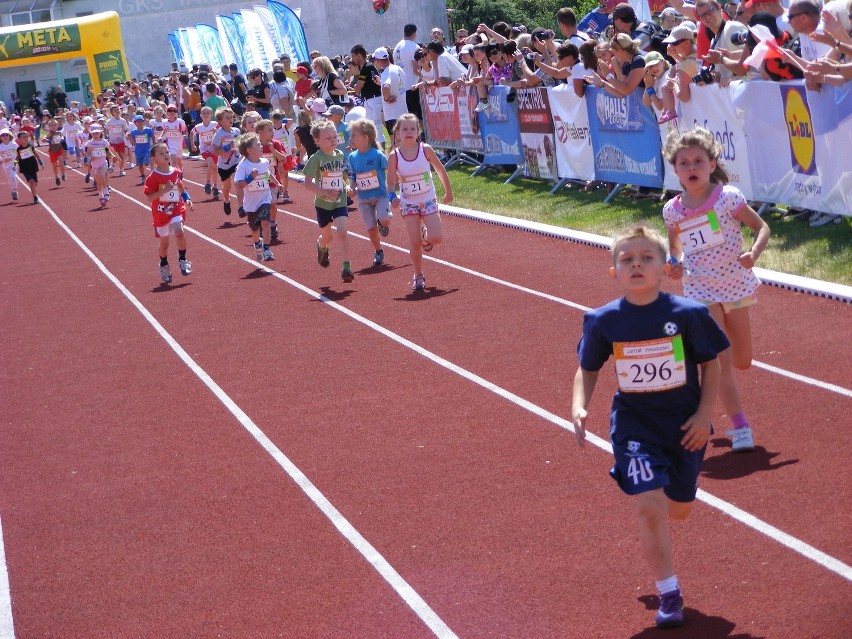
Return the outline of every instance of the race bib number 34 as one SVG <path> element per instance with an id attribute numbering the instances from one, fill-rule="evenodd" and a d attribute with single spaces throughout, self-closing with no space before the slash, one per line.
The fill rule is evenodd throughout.
<path id="1" fill-rule="evenodd" d="M 679 221 L 676 225 L 676 230 L 685 254 L 688 256 L 724 245 L 725 239 L 719 224 L 717 212 L 711 211 Z"/>
<path id="2" fill-rule="evenodd" d="M 623 392 L 655 392 L 673 389 L 686 384 L 686 369 L 683 345 L 681 335 L 676 336 L 655 340 L 639 342 L 617 342 L 613 344 L 616 371 L 619 387 Z"/>

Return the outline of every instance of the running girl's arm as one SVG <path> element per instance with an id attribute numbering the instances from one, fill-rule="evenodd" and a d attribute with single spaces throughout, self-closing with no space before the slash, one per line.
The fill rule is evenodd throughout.
<path id="1" fill-rule="evenodd" d="M 598 375 L 598 371 L 588 371 L 579 366 L 574 379 L 572 402 L 572 422 L 576 439 L 581 448 L 584 446 L 585 438 L 585 425 L 588 415 L 587 410 L 597 383 Z"/>
<path id="2" fill-rule="evenodd" d="M 679 237 L 673 227 L 668 229 L 669 253 L 671 257 L 667 265 L 667 274 L 674 280 L 680 280 L 683 275 L 683 266 L 681 263 L 683 255 L 683 249 Z"/>
<path id="3" fill-rule="evenodd" d="M 437 174 L 445 192 L 443 199 L 442 198 L 443 203 L 448 204 L 453 201 L 452 187 L 446 170 L 430 145 L 424 145 L 424 154 Z"/>
<path id="4" fill-rule="evenodd" d="M 686 449 L 693 452 L 702 449 L 707 443 L 711 430 L 711 421 L 720 385 L 721 369 L 718 358 L 700 364 L 701 374 L 701 395 L 698 409 L 684 424 L 680 429 L 686 433 L 680 442 Z"/>
<path id="5" fill-rule="evenodd" d="M 752 230 L 755 236 L 753 244 L 750 250 L 745 252 L 738 257 L 738 261 L 744 268 L 751 269 L 755 264 L 760 255 L 765 249 L 770 237 L 770 230 L 768 224 L 746 203 L 740 210 L 738 214 L 738 219 Z"/>
<path id="6" fill-rule="evenodd" d="M 399 211 L 400 205 L 400 201 L 396 194 L 396 190 L 398 186 L 398 170 L 396 153 L 390 153 L 387 159 L 386 176 L 386 186 L 391 209 L 395 211 Z"/>

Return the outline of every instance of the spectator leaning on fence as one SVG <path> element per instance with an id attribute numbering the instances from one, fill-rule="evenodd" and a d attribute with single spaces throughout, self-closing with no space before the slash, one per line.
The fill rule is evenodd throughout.
<path id="1" fill-rule="evenodd" d="M 835 0 L 826 5 L 822 14 L 824 32 L 815 31 L 809 35 L 811 39 L 832 47 L 832 55 L 807 64 L 805 75 L 812 78 L 816 82 L 839 86 L 852 79 L 852 35 L 852 4 L 847 0 Z M 843 55 L 843 63 L 839 62 Z"/>
<path id="2" fill-rule="evenodd" d="M 592 84 L 599 88 L 603 88 L 608 92 L 618 97 L 625 97 L 638 87 L 643 84 L 645 63 L 644 58 L 639 51 L 636 43 L 627 33 L 617 33 L 613 38 L 610 44 L 613 55 L 613 73 L 603 78 L 598 74 L 591 74 L 587 77 Z"/>
<path id="3" fill-rule="evenodd" d="M 695 5 L 695 16 L 701 22 L 699 29 L 706 29 L 706 33 L 711 35 L 710 49 L 704 57 L 705 68 L 710 76 L 704 75 L 721 86 L 726 86 L 734 76 L 734 72 L 726 66 L 720 65 L 722 56 L 727 56 L 733 59 L 741 51 L 743 46 L 738 40 L 739 34 L 747 32 L 747 27 L 740 23 L 728 20 L 723 13 L 717 0 L 698 0 Z M 697 46 L 698 57 L 702 57 L 700 50 Z M 702 81 L 696 83 L 701 85 L 709 83 Z M 711 64 L 714 68 L 710 69 Z"/>
<path id="4" fill-rule="evenodd" d="M 443 44 L 435 41 L 431 41 L 424 46 L 427 59 L 437 68 L 435 83 L 439 86 L 446 86 L 462 77 L 466 70 L 465 68 L 457 58 L 445 50 Z"/>

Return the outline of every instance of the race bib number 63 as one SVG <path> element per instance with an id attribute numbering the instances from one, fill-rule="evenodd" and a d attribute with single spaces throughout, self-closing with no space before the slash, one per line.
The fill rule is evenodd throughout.
<path id="1" fill-rule="evenodd" d="M 655 340 L 636 342 L 616 342 L 613 346 L 617 379 L 622 392 L 654 392 L 668 390 L 686 385 L 686 370 L 683 343 L 680 335 Z"/>

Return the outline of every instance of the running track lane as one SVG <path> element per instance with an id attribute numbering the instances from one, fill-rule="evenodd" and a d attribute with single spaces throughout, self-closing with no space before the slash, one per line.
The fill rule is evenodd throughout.
<path id="1" fill-rule="evenodd" d="M 467 483 L 468 489 L 465 493 L 474 495 L 485 490 L 480 484 L 488 485 L 488 475 L 493 474 L 495 468 L 510 476 L 520 468 L 520 476 L 518 480 L 521 486 L 528 491 L 531 487 L 526 485 L 529 480 L 529 476 L 525 481 L 524 477 L 530 474 L 531 471 L 535 480 L 534 492 L 542 491 L 542 488 L 539 484 L 541 482 L 541 470 L 536 463 L 534 469 L 527 468 L 529 464 L 519 463 L 517 458 L 520 455 L 524 461 L 532 461 L 524 459 L 525 455 L 530 455 L 530 435 L 534 435 L 533 440 L 542 435 L 542 431 L 549 435 L 552 441 L 548 440 L 548 443 L 556 443 L 555 456 L 550 449 L 545 456 L 557 458 L 550 463 L 557 463 L 564 459 L 566 443 L 564 439 L 564 434 L 554 433 L 546 427 L 542 429 L 542 424 L 533 424 L 533 428 L 528 428 L 526 422 L 535 420 L 530 420 L 529 415 L 521 415 L 517 421 L 512 418 L 506 426 L 509 428 L 493 423 L 491 420 L 505 421 L 507 411 L 499 411 L 496 417 L 489 412 L 483 412 L 471 405 L 470 415 L 475 418 L 485 418 L 485 421 L 476 421 L 475 425 L 485 430 L 485 433 L 474 432 L 475 435 L 484 436 L 482 442 L 470 449 L 463 445 L 465 443 L 457 441 L 459 432 L 462 432 L 470 436 L 471 427 L 465 419 L 462 424 L 467 430 L 464 431 L 457 431 L 451 428 L 447 435 L 446 452 L 439 456 L 435 463 L 442 464 L 444 458 L 449 455 L 451 459 L 456 459 L 456 454 L 463 453 L 462 455 L 459 455 L 459 466 L 464 468 L 464 463 L 471 464 L 466 460 L 467 457 L 483 455 L 482 463 L 483 477 L 477 477 L 476 480 Z M 541 521 L 550 522 L 556 516 L 558 527 L 549 530 L 563 530 L 566 527 L 577 527 L 573 517 L 566 520 L 561 519 L 551 511 L 564 500 L 564 487 L 570 484 L 575 472 L 581 471 L 581 476 L 592 478 L 599 486 L 595 486 L 595 490 L 600 490 L 600 495 L 597 495 L 598 498 L 593 501 L 595 508 L 604 503 L 626 504 L 617 499 L 617 495 L 613 494 L 613 487 L 605 479 L 599 481 L 609 461 L 602 454 L 584 455 L 583 459 L 571 460 L 573 465 L 577 461 L 580 462 L 576 468 L 571 469 L 570 478 L 562 477 L 558 480 L 559 486 L 549 487 L 559 489 L 552 493 L 548 490 L 540 505 L 545 508 L 544 516 L 539 518 Z M 523 504 L 524 497 L 528 501 L 537 501 L 537 499 L 531 500 L 523 489 L 521 502 L 506 510 L 505 505 L 497 508 L 480 507 L 485 512 L 474 518 L 474 522 L 487 522 L 486 530 L 492 530 L 494 522 L 500 522 L 503 528 L 507 528 L 504 532 L 499 525 L 491 536 L 495 537 L 493 543 L 499 546 L 500 542 L 512 540 L 532 548 L 533 554 L 552 545 L 552 541 L 537 539 L 537 535 L 524 529 L 523 525 L 517 522 L 525 522 L 526 518 L 524 511 L 527 511 L 527 514 L 534 514 L 530 512 L 530 504 Z M 143 231 L 135 242 L 125 242 L 125 237 L 110 237 L 106 247 L 108 252 L 117 253 L 118 257 L 114 256 L 120 266 L 118 268 L 126 270 L 129 275 L 131 271 L 139 271 L 139 277 L 134 279 L 134 281 L 140 281 L 147 286 L 151 284 L 153 268 L 147 266 L 151 262 L 151 241 L 148 234 L 151 228 L 148 225 L 147 215 L 144 215 L 140 227 Z M 373 441 L 371 438 L 367 446 L 364 447 L 360 437 L 356 436 L 352 442 L 353 449 L 340 451 L 340 461 L 345 465 L 347 462 L 351 463 L 350 452 L 358 450 L 359 454 L 355 457 L 376 459 L 376 465 L 388 464 L 388 459 L 394 460 L 394 450 L 399 457 L 399 451 L 389 445 L 393 442 Z M 622 529 L 625 524 L 625 517 L 629 517 L 629 514 L 622 508 L 616 514 L 611 521 L 607 518 L 601 521 L 601 513 L 594 513 L 595 520 L 593 525 L 589 527 L 588 538 L 597 540 L 601 535 L 599 534 L 602 527 L 609 529 L 610 528 Z M 609 598 L 606 595 L 598 595 L 593 587 L 595 584 L 581 583 L 580 586 L 585 593 L 595 592 L 593 601 L 602 602 L 602 610 L 619 610 L 624 607 L 623 591 L 611 593 Z M 470 509 L 468 505 L 457 506 L 456 517 L 460 520 L 458 534 L 450 538 L 452 544 L 461 544 L 463 547 L 467 539 L 468 544 L 471 536 L 470 532 L 465 532 L 471 524 L 471 516 L 468 512 Z M 334 450 L 335 446 L 340 447 L 337 441 L 340 432 L 335 429 L 330 429 L 326 426 L 318 431 L 310 433 L 311 436 L 306 438 L 304 443 L 307 448 L 316 442 L 329 444 L 328 450 Z M 394 362 L 388 365 L 384 358 L 381 358 L 382 364 L 391 367 L 384 370 L 379 383 L 389 383 L 386 380 L 391 379 L 393 388 L 387 390 L 395 400 L 398 397 L 404 402 L 410 396 L 398 387 L 402 384 L 404 386 L 404 380 L 399 380 L 397 375 L 393 373 Z M 530 578 L 529 567 L 524 562 L 517 562 L 523 565 L 517 566 L 514 571 L 506 570 L 499 573 L 498 579 L 492 575 L 492 579 L 497 579 L 493 587 L 504 595 L 508 588 L 504 582 L 504 577 L 509 577 L 513 572 L 519 572 L 523 578 L 519 580 L 524 582 Z M 457 330 L 458 326 L 465 326 L 465 322 L 457 323 L 456 315 L 447 315 L 448 306 L 438 308 L 436 313 L 430 313 L 428 319 L 438 319 L 440 325 L 448 324 Z M 526 616 L 528 616 L 531 600 L 517 592 L 517 599 L 514 603 L 514 606 L 507 606 L 505 610 L 514 611 L 522 622 Z M 480 285 L 477 282 L 466 279 L 462 282 L 459 282 L 463 287 L 459 287 L 458 291 L 453 291 L 451 287 L 443 289 L 446 291 L 451 291 L 448 295 L 434 297 L 428 301 L 430 304 L 450 297 L 463 291 L 474 292 Z M 584 572 L 590 575 L 593 582 L 602 571 L 600 567 L 595 565 L 595 562 L 599 556 L 614 556 L 609 554 L 610 551 L 604 551 L 606 554 L 599 554 L 596 546 L 593 561 L 587 563 Z M 490 636 L 523 636 L 523 634 L 511 634 L 511 624 L 505 624 L 501 615 L 493 615 L 494 623 L 498 624 L 497 628 L 502 629 L 495 634 L 493 631 Z M 639 592 L 648 593 L 644 572 L 640 566 L 631 566 L 628 572 L 633 572 L 636 569 L 636 584 L 640 588 Z M 641 628 L 647 623 L 649 613 L 642 610 L 640 614 L 633 619 L 635 622 L 626 624 L 628 628 Z M 310 231 L 307 240 L 308 251 L 304 251 L 308 259 L 305 265 L 312 268 L 305 268 L 306 275 L 324 274 L 309 262 L 311 246 L 310 244 Z M 344 300 L 347 305 L 361 300 L 361 295 L 368 292 L 368 286 L 354 287 L 356 292 Z M 221 276 L 228 266 L 224 265 L 221 269 L 215 260 L 205 267 L 205 273 L 211 278 L 214 272 Z M 410 482 L 407 475 L 411 471 L 406 466 L 407 458 L 398 461 L 397 464 L 402 471 L 390 476 L 402 478 Z M 353 480 L 349 475 L 339 478 L 336 471 L 339 471 L 339 468 L 326 469 L 324 472 L 332 472 L 331 482 L 336 480 L 338 483 L 349 484 Z M 714 600 L 718 596 L 711 592 L 711 597 L 698 599 L 699 591 L 696 588 L 700 587 L 700 583 L 689 586 L 689 592 L 695 601 L 703 601 L 704 599 Z M 626 549 L 618 551 L 616 556 L 626 553 L 635 554 L 635 545 L 632 540 L 616 540 L 620 546 L 625 546 L 623 542 L 630 542 L 626 544 Z M 536 571 L 535 575 L 553 575 L 552 557 L 550 555 L 540 571 Z M 559 560 L 557 563 L 564 568 L 564 544 L 557 543 L 555 549 L 550 549 Z M 521 340 L 522 343 L 516 349 L 510 341 L 503 344 L 508 356 L 516 355 L 517 351 L 527 344 Z M 229 289 L 229 277 L 215 279 L 218 285 L 213 293 Z M 195 240 L 191 239 L 191 246 L 198 269 L 199 261 L 203 258 L 200 256 L 203 250 L 201 246 L 198 246 L 197 250 L 194 248 L 196 246 Z M 403 316 L 403 324 L 417 321 L 419 315 L 423 313 L 423 308 L 418 308 L 416 313 Z M 455 468 L 456 465 L 440 465 L 437 470 L 446 472 L 452 475 L 458 475 L 460 471 Z M 486 363 L 485 369 L 490 373 L 502 368 L 502 362 L 506 360 L 495 359 L 490 367 Z M 516 562 L 510 561 L 513 556 L 512 550 L 515 546 L 514 544 L 508 544 L 508 547 L 501 556 L 505 556 L 508 564 L 515 565 Z M 595 606 L 594 615 L 580 627 L 594 627 L 594 620 L 599 619 L 600 610 Z M 458 408 L 453 406 L 444 406 L 447 414 L 447 424 L 453 424 L 451 421 Z M 354 499 L 357 503 L 360 494 L 356 487 L 348 487 L 348 485 L 339 486 L 341 490 L 346 494 L 347 489 L 354 491 L 352 494 L 352 499 Z M 465 559 L 472 557 L 478 557 L 478 553 L 463 552 L 459 557 L 460 565 L 465 565 Z M 463 239 L 460 233 L 456 233 L 456 230 L 468 231 L 461 226 L 457 227 L 453 222 L 447 222 L 453 224 L 454 242 Z M 187 297 L 194 286 L 205 280 L 193 276 L 193 287 L 188 287 L 181 289 L 186 295 L 184 297 Z M 392 431 L 382 430 L 391 427 L 385 426 L 385 417 L 378 419 L 378 426 L 381 427 L 383 439 L 389 432 L 396 432 Z M 558 369 L 552 368 L 546 360 L 544 370 L 546 373 L 548 370 L 565 370 L 564 362 L 557 364 Z M 277 304 L 271 304 L 269 310 L 273 316 L 288 309 L 279 309 Z M 543 597 L 542 601 L 545 601 L 548 597 L 552 597 L 552 593 L 548 594 L 550 592 L 550 587 L 544 589 L 546 592 L 541 592 L 536 593 L 538 597 Z M 368 393 L 371 400 L 375 397 L 375 391 L 371 393 L 371 388 L 363 389 L 363 384 L 357 384 L 357 389 Z M 458 397 L 459 384 L 456 380 L 451 384 L 452 396 Z M 210 310 L 227 312 L 228 304 L 226 300 L 222 304 Z M 727 556 L 730 553 L 725 549 L 728 545 L 725 540 L 721 540 L 721 555 Z M 549 382 L 549 376 L 547 374 L 534 378 L 536 382 Z M 612 579 L 607 572 L 604 579 L 604 590 L 611 587 L 608 585 Z M 517 370 L 513 376 L 521 380 L 525 378 L 524 370 Z M 417 486 L 412 486 L 403 491 L 399 486 L 393 487 L 404 493 L 412 489 L 417 494 L 421 492 L 417 490 Z M 553 636 L 560 636 L 558 628 L 571 627 L 556 623 Z M 424 401 L 412 402 L 417 405 L 418 414 L 422 414 Z M 730 526 L 730 522 L 718 524 L 712 530 L 719 530 Z M 381 311 L 395 311 L 392 304 L 379 307 Z M 500 463 L 496 463 L 492 453 L 489 460 L 489 455 L 484 454 L 494 450 L 496 446 L 497 455 L 496 458 Z M 192 313 L 193 320 L 204 314 L 205 306 L 200 307 L 200 314 Z M 250 286 L 258 282 L 240 282 L 241 290 L 245 290 L 246 285 Z M 490 318 L 488 308 L 483 312 L 483 321 L 488 322 Z M 335 283 L 334 288 L 340 288 L 336 286 L 336 278 L 324 276 L 325 281 Z M 399 273 L 389 272 L 396 279 L 407 280 L 407 272 L 403 278 L 399 277 Z M 713 574 L 714 570 L 719 573 L 719 566 L 704 571 L 705 574 Z M 572 333 L 569 350 L 573 348 L 574 334 L 573 329 L 565 332 Z M 537 520 L 530 522 L 530 527 L 538 530 L 539 523 Z M 377 531 L 377 535 L 388 535 L 383 526 Z M 718 563 L 719 559 L 711 549 L 712 562 Z M 79 218 L 87 231 L 88 226 L 86 217 Z M 489 636 L 488 634 L 475 635 L 476 628 L 480 626 L 475 626 L 473 629 L 474 634 L 468 633 L 468 636 Z M 485 561 L 485 567 L 488 569 L 493 569 L 491 564 L 493 560 Z M 377 304 L 381 303 L 381 298 L 387 299 L 387 288 L 382 296 L 380 295 Z M 517 424 L 523 424 L 521 434 L 516 433 Z M 696 574 L 692 569 L 683 569 L 684 574 Z M 434 517 L 434 513 L 422 512 L 423 517 Z M 475 355 L 476 349 L 464 342 L 464 348 L 473 349 Z M 568 572 L 573 571 L 576 562 L 571 562 Z M 443 565 L 442 560 L 436 559 L 434 566 Z M 422 500 L 414 502 L 414 507 L 421 507 Z M 370 288 L 372 291 L 374 286 L 372 282 L 374 276 L 370 275 Z M 305 332 L 307 329 L 298 332 L 300 336 L 307 335 L 311 333 Z M 500 439 L 502 437 L 506 440 L 502 443 L 493 441 L 494 438 Z M 317 461 L 318 471 L 323 472 L 320 467 L 322 465 L 321 460 Z M 743 624 L 743 619 L 750 618 L 747 613 L 738 621 Z M 564 250 L 564 243 L 552 245 Z M 505 315 L 506 307 L 496 304 Z M 535 452 L 532 457 L 535 461 L 541 461 Z M 588 461 L 594 461 L 591 468 L 585 467 Z M 532 584 L 525 584 L 524 588 L 528 590 L 534 586 Z M 242 251 L 245 247 L 243 239 L 243 245 L 240 246 L 240 241 L 236 244 Z M 381 480 L 386 473 L 378 472 L 378 478 Z M 145 263 L 146 269 L 139 269 L 138 264 Z M 493 605 L 489 597 L 485 599 L 488 606 Z M 137 258 L 134 246 L 141 249 Z M 279 261 L 276 266 L 290 267 L 291 264 L 282 265 Z M 555 605 L 564 600 L 564 596 L 560 596 Z M 493 398 L 486 401 L 489 406 L 494 402 Z M 151 296 L 148 297 L 170 297 L 174 292 L 168 294 L 168 296 Z M 218 224 L 221 221 L 217 215 L 214 222 Z M 353 342 L 358 340 L 350 340 L 350 343 L 346 345 L 351 348 Z M 534 626 L 523 624 L 522 628 L 529 628 Z M 708 614 L 708 608 L 702 607 L 704 613 Z M 304 312 L 304 303 L 299 308 L 301 312 Z M 517 538 L 511 535 L 518 529 Z M 749 552 L 747 547 L 741 549 L 742 552 Z M 298 383 L 298 377 L 293 377 L 294 383 Z M 364 450 L 356 448 L 359 442 Z M 95 239 L 99 236 L 96 231 L 93 233 Z M 285 341 L 283 338 L 276 338 L 278 342 Z M 293 300 L 288 299 L 288 305 L 294 303 Z M 454 449 L 461 447 L 464 449 L 461 452 Z M 450 274 L 446 274 L 448 282 L 451 278 Z M 320 439 L 324 434 L 327 436 L 326 440 Z M 406 297 L 400 292 L 400 298 L 403 299 Z M 444 424 L 439 425 L 443 433 Z M 294 233 L 299 226 L 293 226 Z M 599 405 L 605 406 L 605 399 Z M 564 588 L 559 589 L 560 594 L 564 592 Z M 191 327 L 182 322 L 181 326 Z M 234 229 L 229 229 L 233 237 Z M 390 408 L 382 405 L 382 408 L 389 410 Z M 469 470 L 461 476 L 469 475 Z M 476 597 L 471 596 L 472 601 L 476 601 Z M 376 358 L 374 357 L 368 359 L 373 362 Z M 704 487 L 708 488 L 708 482 L 705 482 Z M 307 349 L 310 357 L 311 347 Z M 383 396 L 382 394 L 377 395 L 380 400 Z M 203 256 L 205 262 L 209 256 Z M 378 281 L 381 274 L 375 276 Z M 272 299 L 272 295 L 263 299 Z M 493 344 L 493 339 L 489 340 L 489 344 Z M 512 517 L 508 517 L 506 513 L 511 513 Z M 546 632 L 542 636 L 551 636 Z M 771 634 L 770 636 L 782 636 L 777 634 Z M 773 473 L 773 480 L 778 473 Z M 418 307 L 424 306 L 424 304 L 417 304 Z M 245 273 L 244 265 L 240 265 Z M 501 460 L 505 458 L 505 466 Z M 241 333 L 235 332 L 232 335 L 237 335 Z M 227 229 L 223 229 L 221 232 L 225 233 Z M 362 281 L 356 280 L 356 285 Z M 550 481 L 545 476 L 544 481 Z M 636 605 L 628 607 L 635 609 Z M 472 229 L 478 225 L 471 225 Z M 419 333 L 422 334 L 426 333 L 422 330 Z M 458 357 L 459 353 L 452 354 Z M 569 448 L 569 453 L 574 452 Z M 445 275 L 442 273 L 442 281 Z M 381 349 L 385 347 L 383 345 L 379 347 Z M 525 234 L 514 234 L 514 235 L 525 235 Z M 411 306 L 402 304 L 400 306 Z M 13 584 L 14 584 L 14 573 L 13 573 Z M 388 283 L 385 277 L 384 282 Z M 165 306 L 170 309 L 172 306 Z M 301 328 L 301 324 L 298 325 L 298 328 Z M 116 197 L 113 198 L 115 204 Z M 195 221 L 199 221 L 196 216 Z M 13 585 L 13 592 L 15 591 L 14 585 Z M 368 425 L 367 428 L 374 426 Z M 383 469 L 380 466 L 379 471 Z M 539 547 L 539 544 L 542 544 L 542 547 Z M 392 543 L 394 538 L 389 542 Z M 316 348 L 315 344 L 312 348 Z M 401 428 L 398 424 L 397 428 Z M 458 632 L 459 628 L 455 628 Z M 744 480 L 739 480 L 738 483 Z M 505 535 L 506 539 L 502 538 Z M 605 395 L 604 390 L 602 394 Z M 286 325 L 289 328 L 289 324 Z M 730 618 L 731 616 L 726 614 Z"/>

